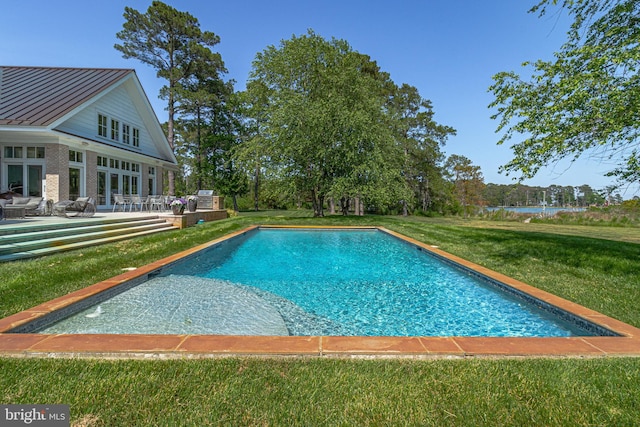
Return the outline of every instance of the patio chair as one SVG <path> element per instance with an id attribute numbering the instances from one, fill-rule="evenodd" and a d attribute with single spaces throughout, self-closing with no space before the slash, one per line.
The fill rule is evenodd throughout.
<path id="1" fill-rule="evenodd" d="M 143 206 L 146 206 L 148 202 L 147 198 L 143 199 L 141 196 L 137 195 L 132 195 L 130 199 L 129 208 L 130 213 L 132 209 L 135 205 L 137 210 L 138 205 L 141 212 L 143 210 Z"/>
<path id="2" fill-rule="evenodd" d="M 165 211 L 171 210 L 171 202 L 176 198 L 173 196 L 162 196 L 162 203 Z"/>
<path id="3" fill-rule="evenodd" d="M 149 211 L 156 210 L 160 211 L 164 210 L 164 203 L 163 196 L 149 196 L 149 198 L 148 207 Z"/>
<path id="4" fill-rule="evenodd" d="M 121 211 L 126 211 L 127 204 L 128 204 L 123 195 L 121 194 L 113 194 L 114 199 L 113 210 L 111 211 L 115 212 L 116 208 L 121 205 Z"/>
<path id="5" fill-rule="evenodd" d="M 74 201 L 67 200 L 55 203 L 53 207 L 53 213 L 58 216 L 63 217 L 91 217 L 96 213 L 96 208 L 94 199 L 90 197 L 79 197 Z"/>

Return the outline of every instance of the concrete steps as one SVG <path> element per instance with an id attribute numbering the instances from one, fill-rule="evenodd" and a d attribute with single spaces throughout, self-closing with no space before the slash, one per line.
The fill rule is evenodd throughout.
<path id="1" fill-rule="evenodd" d="M 86 221 L 71 220 L 63 222 L 44 222 L 30 227 L 5 227 L 0 224 L 0 262 L 4 262 L 36 257 L 55 253 L 113 242 L 165 231 L 179 229 L 174 225 L 156 216 L 134 218 L 117 218 Z"/>

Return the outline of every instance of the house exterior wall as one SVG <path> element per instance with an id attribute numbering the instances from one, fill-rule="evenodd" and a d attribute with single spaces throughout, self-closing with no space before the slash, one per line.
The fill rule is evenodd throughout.
<path id="1" fill-rule="evenodd" d="M 56 126 L 56 130 L 93 140 L 112 147 L 157 158 L 164 158 L 163 153 L 161 153 L 153 142 L 151 135 L 131 98 L 125 85 L 121 85 L 64 122 Z M 135 147 L 131 141 L 127 144 L 123 142 L 122 125 L 129 125 L 131 132 L 133 128 L 140 130 L 140 140 L 139 147 Z M 98 135 L 98 114 L 105 115 L 108 119 L 106 137 Z M 120 127 L 120 132 L 118 140 L 112 140 L 111 135 L 111 119 L 118 120 Z"/>
<path id="2" fill-rule="evenodd" d="M 142 164 L 141 177 L 142 175 L 141 182 L 141 196 L 146 198 L 149 194 L 150 195 L 148 183 L 149 175 L 148 170 L 149 172 L 149 165 L 145 163 L 146 164 Z"/>
<path id="3" fill-rule="evenodd" d="M 82 171 L 77 191 L 74 178 L 74 196 L 103 197 L 110 208 L 113 193 L 118 192 L 144 195 L 163 193 L 163 169 L 176 167 L 175 157 L 135 74 L 127 70 L 68 69 L 33 67 L 8 67 L 17 79 L 3 81 L 0 66 L 0 86 L 6 90 L 0 92 L 0 106 L 13 113 L 0 124 L 0 192 L 8 189 L 10 179 L 18 184 L 19 166 L 23 167 L 23 181 L 28 183 L 28 192 L 39 196 L 41 188 L 31 186 L 35 182 L 42 186 L 42 196 L 55 202 L 70 199 L 70 167 Z M 16 97 L 3 99 L 2 94 L 25 86 L 32 112 L 41 113 L 47 120 L 34 113 L 27 115 L 13 106 Z M 49 85 L 41 85 L 31 91 L 28 85 L 33 73 L 41 80 L 57 86 L 52 99 Z M 100 135 L 98 129 L 98 114 L 108 117 L 106 135 Z M 111 138 L 111 119 L 118 121 L 118 139 Z M 154 189 L 149 189 L 149 166 L 155 169 Z M 37 157 L 24 155 L 19 159 L 13 152 L 33 153 L 37 148 Z M 123 125 L 129 126 L 129 141 L 125 141 Z M 139 132 L 139 142 L 135 145 L 133 128 Z M 31 117 L 37 117 L 41 122 L 30 121 Z M 52 77 L 48 81 L 45 73 L 51 73 Z M 7 158 L 1 158 L 7 147 Z M 112 80 L 107 80 L 115 74 L 119 75 Z M 92 95 L 82 99 L 81 94 Z M 106 185 L 102 180 L 106 175 Z"/>
<path id="4" fill-rule="evenodd" d="M 95 200 L 97 200 L 97 153 L 93 151 L 85 151 L 85 197 L 91 197 Z"/>
<path id="5" fill-rule="evenodd" d="M 46 173 L 45 177 L 46 187 L 46 198 L 51 199 L 55 202 L 69 199 L 69 147 L 61 144 L 51 144 L 45 146 L 45 155 Z"/>
<path id="6" fill-rule="evenodd" d="M 165 171 L 164 169 L 160 167 L 156 167 L 156 194 L 163 194 L 164 192 L 164 179 Z"/>

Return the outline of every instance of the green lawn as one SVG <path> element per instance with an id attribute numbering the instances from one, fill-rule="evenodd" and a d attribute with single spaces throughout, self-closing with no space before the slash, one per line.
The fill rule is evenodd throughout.
<path id="1" fill-rule="evenodd" d="M 74 426 L 188 425 L 541 425 L 548 426 L 637 425 L 640 411 L 640 358 L 552 359 L 516 359 L 360 360 L 320 358 L 224 358 L 200 360 L 111 360 L 0 358 L 0 403 L 69 403 Z M 383 217 L 332 217 L 316 220 L 298 211 L 245 214 L 239 217 L 154 236 L 22 262 L 0 264 L 0 316 L 8 315 L 123 272 L 123 268 L 139 266 L 249 225 L 262 223 L 347 225 L 381 225 L 394 230 L 626 322 L 640 328 L 640 244 L 640 229 L 628 228 L 487 222 L 474 220 Z"/>

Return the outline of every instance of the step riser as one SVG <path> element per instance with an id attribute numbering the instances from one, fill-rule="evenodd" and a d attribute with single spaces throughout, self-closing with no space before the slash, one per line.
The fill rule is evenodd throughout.
<path id="1" fill-rule="evenodd" d="M 119 241 L 139 236 L 178 229 L 172 224 L 158 217 L 140 217 L 142 218 L 114 219 L 107 219 L 96 222 L 73 223 L 73 219 L 68 223 L 55 223 L 22 230 L 18 229 L 4 230 L 0 229 L 0 262 L 36 257 L 54 253 Z"/>
<path id="2" fill-rule="evenodd" d="M 152 215 L 148 216 L 113 218 L 104 218 L 98 221 L 83 221 L 82 219 L 72 218 L 68 218 L 67 221 L 52 223 L 45 223 L 37 224 L 28 227 L 28 232 L 48 232 L 58 230 L 77 229 L 81 229 L 85 227 L 90 227 L 98 225 L 104 225 L 106 226 L 116 224 L 127 223 L 137 221 L 146 221 L 152 219 L 161 219 L 156 215 Z M 0 239 L 4 236 L 26 233 L 25 229 L 0 226 Z"/>
<path id="3" fill-rule="evenodd" d="M 132 221 L 101 224 L 76 227 L 67 227 L 59 229 L 38 231 L 34 232 L 16 233 L 4 235 L 0 235 L 0 246 L 29 241 L 36 239 L 40 240 L 56 238 L 64 238 L 70 236 L 77 236 L 90 233 L 123 229 L 127 229 L 131 227 L 154 224 L 168 224 L 164 219 L 149 219 Z"/>
<path id="4" fill-rule="evenodd" d="M 12 253 L 37 250 L 38 249 L 60 247 L 74 243 L 111 237 L 127 235 L 137 232 L 158 229 L 168 230 L 174 227 L 170 224 L 164 222 L 162 223 L 152 224 L 143 226 L 137 225 L 125 228 L 121 228 L 100 232 L 85 233 L 76 235 L 72 235 L 48 239 L 26 241 L 7 245 L 0 245 L 0 255 Z"/>
<path id="5" fill-rule="evenodd" d="M 171 227 L 167 228 L 163 228 L 148 230 L 147 231 L 108 237 L 101 239 L 84 241 L 57 247 L 40 248 L 42 249 L 26 252 L 18 252 L 4 255 L 0 255 L 0 262 L 4 262 L 20 260 L 39 257 L 56 253 L 90 247 L 115 242 L 166 231 L 176 229 L 176 227 Z"/>

